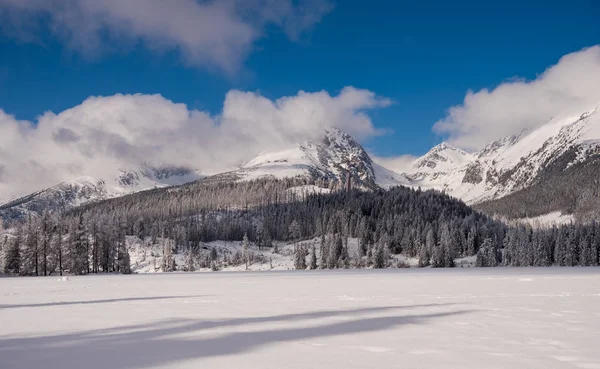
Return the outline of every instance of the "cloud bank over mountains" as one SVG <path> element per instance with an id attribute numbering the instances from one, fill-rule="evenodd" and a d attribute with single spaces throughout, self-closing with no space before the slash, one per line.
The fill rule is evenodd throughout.
<path id="1" fill-rule="evenodd" d="M 516 80 L 503 83 L 492 90 L 484 89 L 476 92 L 468 91 L 462 104 L 450 108 L 446 116 L 435 124 L 433 128 L 436 133 L 447 135 L 450 143 L 467 150 L 479 150 L 488 143 L 499 138 L 520 133 L 524 130 L 537 127 L 558 114 L 581 113 L 582 110 L 600 106 L 600 46 L 598 45 L 563 56 L 556 65 L 551 66 L 535 79 L 530 81 Z"/>
<path id="2" fill-rule="evenodd" d="M 159 95 L 117 95 L 105 97 L 90 97 L 79 105 L 59 113 L 46 112 L 34 122 L 20 121 L 0 110 L 0 198 L 15 196 L 15 188 L 21 194 L 32 192 L 68 179 L 84 175 L 103 178 L 113 178 L 119 169 L 139 168 L 143 163 L 155 166 L 172 165 L 189 167 L 207 174 L 236 168 L 263 151 L 283 149 L 299 141 L 320 139 L 324 128 L 337 127 L 360 139 L 364 139 L 379 134 L 365 110 L 388 106 L 390 101 L 366 90 L 347 87 L 334 96 L 324 91 L 312 93 L 303 92 L 273 101 L 256 93 L 233 90 L 226 95 L 221 113 L 216 116 L 170 101 Z"/>
<path id="3" fill-rule="evenodd" d="M 215 68 L 231 75 L 238 70 L 258 39 L 266 36 L 267 27 L 279 28 L 292 42 L 299 39 L 333 9 L 332 3 L 327 0 L 214 0 L 210 1 L 184 0 L 137 0 L 133 1 L 113 0 L 0 0 L 0 30 L 25 42 L 40 42 L 40 34 L 49 33 L 62 40 L 71 48 L 82 52 L 89 56 L 141 42 L 150 49 L 159 51 L 177 50 L 188 65 Z"/>

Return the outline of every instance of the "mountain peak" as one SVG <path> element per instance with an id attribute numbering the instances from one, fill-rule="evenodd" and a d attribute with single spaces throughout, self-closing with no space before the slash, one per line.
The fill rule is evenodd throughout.
<path id="1" fill-rule="evenodd" d="M 428 172 L 443 172 L 458 165 L 461 165 L 471 160 L 472 160 L 472 155 L 445 142 L 442 142 L 434 147 L 427 153 L 415 161 L 413 165 L 413 174 Z"/>
<path id="2" fill-rule="evenodd" d="M 323 143 L 327 145 L 335 144 L 347 147 L 357 147 L 361 146 L 352 136 L 347 133 L 336 127 L 328 128 L 324 130 L 325 133 L 323 139 Z"/>
<path id="3" fill-rule="evenodd" d="M 406 184 L 405 178 L 375 164 L 361 145 L 352 136 L 338 128 L 326 128 L 321 140 L 298 143 L 295 147 L 277 151 L 263 152 L 245 164 L 238 170 L 218 175 L 212 178 L 227 180 L 234 178 L 238 180 L 251 180 L 259 178 L 303 178 L 309 181 L 319 181 L 335 183 L 340 186 L 344 183 L 349 172 L 352 177 L 354 186 L 364 188 L 390 187 L 395 185 Z"/>
<path id="4" fill-rule="evenodd" d="M 429 152 L 437 152 L 447 150 L 459 150 L 446 142 L 443 142 L 433 147 Z"/>

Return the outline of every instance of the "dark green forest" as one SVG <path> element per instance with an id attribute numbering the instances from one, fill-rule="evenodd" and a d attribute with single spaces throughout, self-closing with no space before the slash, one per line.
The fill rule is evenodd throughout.
<path id="1" fill-rule="evenodd" d="M 542 229 L 536 229 L 523 225 L 511 226 L 476 211 L 460 201 L 433 190 L 425 191 L 396 187 L 389 190 L 359 191 L 335 191 L 325 194 L 302 195 L 289 189 L 313 183 L 298 179 L 274 180 L 261 179 L 247 182 L 200 181 L 184 186 L 147 191 L 87 205 L 63 212 L 45 212 L 6 224 L 13 231 L 0 242 L 4 263 L 4 273 L 19 275 L 78 274 L 109 272 L 129 273 L 131 269 L 126 244 L 127 235 L 156 242 L 167 239 L 163 257 L 182 252 L 200 256 L 203 243 L 217 240 L 254 242 L 261 250 L 276 247 L 277 243 L 319 238 L 319 261 L 314 250 L 297 249 L 295 264 L 299 269 L 310 268 L 388 267 L 389 256 L 399 254 L 417 258 L 421 267 L 453 267 L 455 258 L 476 256 L 476 265 L 482 267 L 505 266 L 597 266 L 600 261 L 600 228 L 595 222 Z M 347 250 L 348 238 L 358 238 L 360 255 L 351 255 Z M 184 270 L 182 266 L 167 265 L 164 270 Z M 310 256 L 310 262 L 298 261 Z M 325 188 L 327 183 L 317 183 Z"/>

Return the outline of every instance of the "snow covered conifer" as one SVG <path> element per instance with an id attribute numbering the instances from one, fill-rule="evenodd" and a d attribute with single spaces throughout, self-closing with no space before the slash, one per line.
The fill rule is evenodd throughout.
<path id="1" fill-rule="evenodd" d="M 216 247 L 212 247 L 210 251 L 210 258 L 211 262 L 213 262 L 217 261 L 218 257 L 218 255 Z"/>
<path id="2" fill-rule="evenodd" d="M 297 245 L 299 246 L 295 246 L 294 251 L 294 265 L 295 269 L 300 270 L 304 270 L 307 268 L 306 263 L 306 249 L 302 246 Z"/>
<path id="3" fill-rule="evenodd" d="M 379 269 L 381 268 L 385 268 L 385 254 L 384 247 L 380 245 L 381 246 L 378 246 L 375 253 L 373 257 L 373 268 Z"/>
<path id="4" fill-rule="evenodd" d="M 419 258 L 418 263 L 419 267 L 425 267 L 430 265 L 430 258 L 429 253 L 425 244 L 421 244 L 419 248 L 419 252 L 418 256 Z"/>
<path id="5" fill-rule="evenodd" d="M 578 255 L 577 246 L 578 248 L 577 241 L 575 231 L 572 227 L 569 230 L 569 235 L 566 240 L 566 244 L 565 265 L 568 266 L 573 266 L 577 265 L 577 253 Z"/>
<path id="6" fill-rule="evenodd" d="M 259 223 L 255 228 L 255 241 L 258 248 L 260 251 L 265 245 L 265 234 L 264 227 L 262 223 Z"/>
<path id="7" fill-rule="evenodd" d="M 10 240 L 6 246 L 5 244 L 6 249 L 4 255 L 4 273 L 11 274 L 20 274 L 21 258 L 21 254 L 20 250 L 22 241 L 22 230 L 20 226 L 19 226 L 15 235 L 14 239 Z"/>
<path id="8" fill-rule="evenodd" d="M 174 271 L 174 264 L 175 264 L 172 247 L 170 240 L 165 240 L 165 238 L 163 238 L 163 250 L 162 271 L 165 272 L 170 272 Z"/>
<path id="9" fill-rule="evenodd" d="M 562 228 L 557 231 L 558 233 L 555 241 L 554 258 L 555 264 L 559 266 L 565 266 L 565 259 L 567 251 L 566 246 L 566 239 L 563 228 Z"/>
<path id="10" fill-rule="evenodd" d="M 323 269 L 327 268 L 327 257 L 329 253 L 328 246 L 328 241 L 324 234 L 321 236 L 320 247 L 320 268 Z"/>
<path id="11" fill-rule="evenodd" d="M 88 241 L 83 216 L 81 215 L 71 232 L 72 241 L 71 242 L 72 246 L 71 265 L 71 272 L 78 275 L 88 273 L 89 269 Z"/>
<path id="12" fill-rule="evenodd" d="M 475 226 L 471 226 L 470 230 L 469 230 L 466 242 L 467 244 L 466 248 L 467 250 L 467 256 L 471 256 L 476 254 L 476 243 L 477 231 Z"/>
<path id="13" fill-rule="evenodd" d="M 243 251 L 243 260 L 245 264 L 245 269 L 248 269 L 249 259 L 249 240 L 247 234 L 245 233 L 243 237 L 242 245 Z"/>
<path id="14" fill-rule="evenodd" d="M 494 248 L 493 243 L 491 238 L 486 238 L 484 241 L 477 254 L 476 263 L 476 267 L 494 267 L 498 265 L 496 256 L 496 252 Z"/>
<path id="15" fill-rule="evenodd" d="M 184 266 L 184 270 L 188 272 L 191 272 L 195 271 L 195 262 L 197 255 L 197 248 L 194 244 L 188 251 L 186 257 Z"/>
<path id="16" fill-rule="evenodd" d="M 314 244 L 312 246 L 311 258 L 310 265 L 310 269 L 314 270 L 318 267 L 317 263 L 316 248 Z"/>
<path id="17" fill-rule="evenodd" d="M 290 238 L 294 243 L 300 238 L 301 234 L 300 226 L 296 219 L 294 219 L 290 225 L 288 230 L 289 232 L 289 236 Z"/>
<path id="18" fill-rule="evenodd" d="M 125 246 L 121 247 L 120 247 L 118 251 L 117 264 L 118 271 L 119 271 L 123 274 L 131 274 L 130 256 L 128 251 L 126 247 Z"/>

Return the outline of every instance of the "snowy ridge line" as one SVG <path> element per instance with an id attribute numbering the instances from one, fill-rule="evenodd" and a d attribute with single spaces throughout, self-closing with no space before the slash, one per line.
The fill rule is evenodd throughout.
<path id="1" fill-rule="evenodd" d="M 567 164 L 566 168 L 576 163 L 585 161 L 600 145 L 600 117 L 598 106 L 579 114 L 567 114 L 556 116 L 537 128 L 525 131 L 518 135 L 507 137 L 489 144 L 480 151 L 472 154 L 467 153 L 446 143 L 436 146 L 425 155 L 415 160 L 410 168 L 405 174 L 413 187 L 432 188 L 444 191 L 450 195 L 461 199 L 468 203 L 473 204 L 500 198 L 531 185 L 538 174 L 564 154 L 574 148 L 578 148 L 579 154 L 576 160 Z"/>

